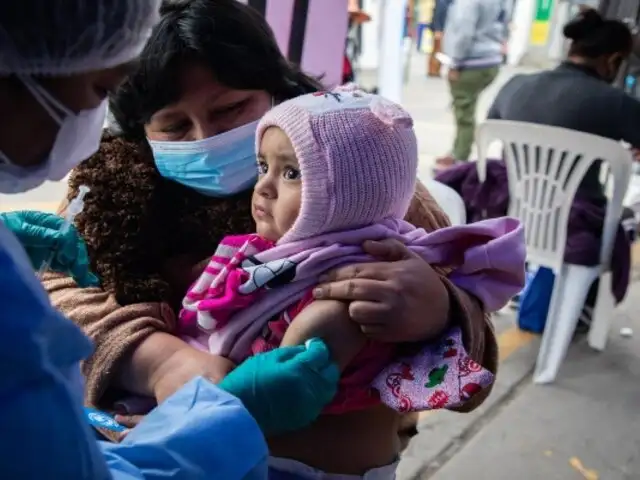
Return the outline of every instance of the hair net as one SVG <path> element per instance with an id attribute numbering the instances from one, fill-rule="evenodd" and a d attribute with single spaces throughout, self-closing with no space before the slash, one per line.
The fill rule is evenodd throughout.
<path id="1" fill-rule="evenodd" d="M 140 53 L 151 33 L 151 29 L 159 19 L 160 0 L 0 0 L 0 74 L 56 75 L 66 75 L 98 70 L 113 67 L 135 59 Z"/>

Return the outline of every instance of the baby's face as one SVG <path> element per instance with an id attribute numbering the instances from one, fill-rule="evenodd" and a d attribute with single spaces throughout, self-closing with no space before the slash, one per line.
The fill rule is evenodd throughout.
<path id="1" fill-rule="evenodd" d="M 282 129 L 270 127 L 263 134 L 258 155 L 259 178 L 254 190 L 252 201 L 252 216 L 256 223 L 256 233 L 270 240 L 275 241 L 279 240 L 293 225 L 298 216 L 301 203 L 301 176 L 298 162 L 292 144 Z"/>

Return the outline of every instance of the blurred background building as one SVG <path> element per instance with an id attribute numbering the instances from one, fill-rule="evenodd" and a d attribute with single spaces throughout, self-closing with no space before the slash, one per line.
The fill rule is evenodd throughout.
<path id="1" fill-rule="evenodd" d="M 609 17 L 626 20 L 631 25 L 637 25 L 640 11 L 640 0 L 505 0 L 505 5 L 511 12 L 511 31 L 507 56 L 508 63 L 512 65 L 528 65 L 544 67 L 559 61 L 564 58 L 568 46 L 562 35 L 562 26 L 582 8 L 597 8 Z M 371 21 L 361 24 L 351 35 L 357 39 L 359 47 L 358 67 L 365 70 L 378 68 L 381 48 L 380 39 L 384 7 L 387 0 L 356 0 L 360 8 L 371 16 Z M 406 34 L 410 37 L 413 48 L 427 54 L 432 51 L 434 44 L 434 11 L 438 3 L 450 3 L 451 0 L 396 0 L 405 4 L 408 13 Z M 425 64 L 425 74 L 429 74 L 429 65 Z"/>

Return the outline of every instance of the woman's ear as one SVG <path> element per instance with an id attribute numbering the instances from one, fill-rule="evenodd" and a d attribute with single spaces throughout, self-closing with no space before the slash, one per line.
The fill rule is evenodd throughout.
<path id="1" fill-rule="evenodd" d="M 608 65 L 608 69 L 613 82 L 617 78 L 620 69 L 624 61 L 625 57 L 619 53 L 615 53 L 610 56 L 607 61 Z"/>

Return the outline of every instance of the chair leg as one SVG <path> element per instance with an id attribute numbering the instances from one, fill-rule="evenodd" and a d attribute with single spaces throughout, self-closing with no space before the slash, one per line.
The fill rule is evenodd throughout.
<path id="1" fill-rule="evenodd" d="M 592 268 L 572 265 L 564 265 L 560 274 L 556 276 L 553 293 L 534 374 L 534 382 L 538 384 L 545 384 L 554 382 L 562 362 L 565 357 L 576 327 L 580 313 L 585 302 L 590 285 L 597 274 Z"/>
<path id="2" fill-rule="evenodd" d="M 602 274 L 599 280 L 598 290 L 591 325 L 588 336 L 588 343 L 594 349 L 601 351 L 605 349 L 612 320 L 612 316 L 615 306 L 615 299 L 611 291 L 611 287 L 612 275 L 610 271 Z"/>

